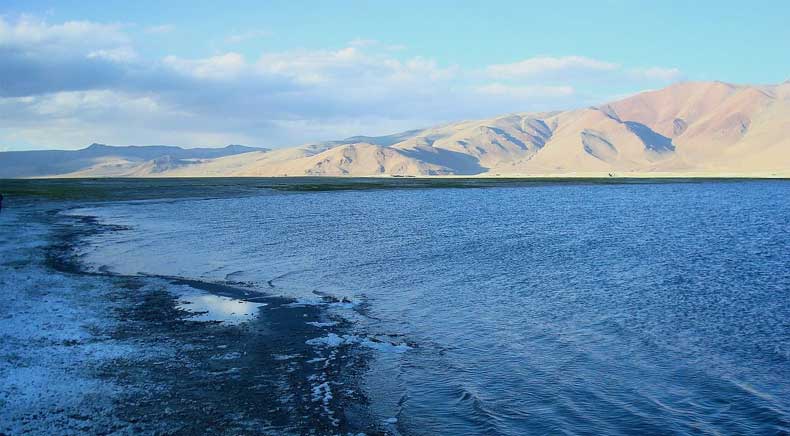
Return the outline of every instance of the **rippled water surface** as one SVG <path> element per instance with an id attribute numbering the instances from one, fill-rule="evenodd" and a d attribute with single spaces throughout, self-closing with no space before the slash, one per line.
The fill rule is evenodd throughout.
<path id="1" fill-rule="evenodd" d="M 733 182 L 580 185 L 568 184 L 478 189 L 356 190 L 329 192 L 286 192 L 263 190 L 253 196 L 115 203 L 81 211 L 130 229 L 96 236 L 85 260 L 124 273 L 147 273 L 248 283 L 260 289 L 308 300 L 319 293 L 358 302 L 353 322 L 360 333 L 398 338 L 412 347 L 403 353 L 377 353 L 364 380 L 375 414 L 400 434 L 653 433 L 778 433 L 790 431 L 790 182 Z"/>

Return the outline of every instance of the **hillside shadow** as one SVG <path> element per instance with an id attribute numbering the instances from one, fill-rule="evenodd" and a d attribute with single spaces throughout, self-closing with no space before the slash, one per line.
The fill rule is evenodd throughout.
<path id="1" fill-rule="evenodd" d="M 420 148 L 414 149 L 405 149 L 398 150 L 406 156 L 419 160 L 429 164 L 437 165 L 446 167 L 452 170 L 455 174 L 462 175 L 473 175 L 482 173 L 487 171 L 487 168 L 481 166 L 476 157 L 462 153 L 433 147 L 427 148 Z"/>
<path id="2" fill-rule="evenodd" d="M 675 147 L 671 139 L 654 131 L 647 126 L 638 122 L 626 121 L 625 124 L 629 130 L 640 138 L 645 145 L 646 149 L 658 153 L 666 153 L 675 151 Z"/>

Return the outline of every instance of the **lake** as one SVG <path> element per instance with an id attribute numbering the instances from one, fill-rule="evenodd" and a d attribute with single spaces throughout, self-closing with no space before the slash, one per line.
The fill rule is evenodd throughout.
<path id="1" fill-rule="evenodd" d="M 246 181 L 217 190 L 210 188 L 184 199 L 167 194 L 175 182 L 145 182 L 148 190 L 165 193 L 142 200 L 117 199 L 71 210 L 71 214 L 88 215 L 123 229 L 88 236 L 81 259 L 93 269 L 127 275 L 154 275 L 239 284 L 266 293 L 286 296 L 306 305 L 331 300 L 330 317 L 351 323 L 351 331 L 312 342 L 317 348 L 352 342 L 371 355 L 360 382 L 372 414 L 393 434 L 658 434 L 662 433 L 777 434 L 790 429 L 790 181 L 540 182 L 436 182 L 388 182 L 324 189 L 318 184 Z"/>

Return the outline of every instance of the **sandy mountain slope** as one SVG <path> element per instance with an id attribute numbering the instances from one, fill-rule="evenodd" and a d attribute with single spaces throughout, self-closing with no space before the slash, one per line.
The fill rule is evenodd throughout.
<path id="1" fill-rule="evenodd" d="M 644 93 L 608 105 L 609 109 L 622 118 L 643 123 L 655 131 L 670 138 L 677 147 L 677 155 L 698 170 L 713 170 L 770 171 L 790 168 L 790 83 L 773 86 L 741 86 L 717 82 L 678 84 L 662 90 Z"/>
<path id="2" fill-rule="evenodd" d="M 225 175 L 232 176 L 352 176 L 411 175 L 447 175 L 455 173 L 453 169 L 442 165 L 432 164 L 394 148 L 365 143 L 356 143 L 335 146 L 319 152 L 312 152 L 309 148 L 285 149 L 264 153 L 252 153 L 224 158 L 198 166 L 184 168 L 166 173 L 167 176 Z"/>
<path id="3" fill-rule="evenodd" d="M 136 156 L 130 158 L 110 153 L 60 167 L 60 172 L 36 173 L 36 156 L 17 153 L 13 158 L 27 162 L 26 172 L 11 176 L 125 176 L 148 177 L 227 176 L 427 176 L 458 175 L 507 176 L 552 175 L 713 175 L 790 176 L 790 81 L 777 85 L 751 86 L 712 82 L 687 82 L 640 94 L 596 107 L 556 112 L 510 114 L 490 119 L 458 122 L 381 137 L 360 137 L 274 150 L 229 150 L 225 155 L 190 159 L 160 154 L 146 159 Z M 48 171 L 58 170 L 57 166 L 49 165 Z M 0 153 L 0 171 L 4 153 Z"/>
<path id="4" fill-rule="evenodd" d="M 353 138 L 343 144 L 309 156 L 288 160 L 252 159 L 233 170 L 235 175 L 279 176 L 284 175 L 486 175 L 617 174 L 728 174 L 769 175 L 790 173 L 790 83 L 768 86 L 743 86 L 714 82 L 691 82 L 677 84 L 661 90 L 647 92 L 597 107 L 559 112 L 513 114 L 486 120 L 466 121 L 410 132 L 401 136 L 402 141 L 392 141 L 394 134 L 376 145 L 368 143 L 353 144 Z M 201 166 L 194 166 L 170 174 L 187 175 L 202 170 Z M 238 162 L 248 158 L 242 155 L 220 160 Z"/>

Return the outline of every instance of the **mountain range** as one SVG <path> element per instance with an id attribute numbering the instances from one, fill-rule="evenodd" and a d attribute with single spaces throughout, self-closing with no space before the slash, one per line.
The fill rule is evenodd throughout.
<path id="1" fill-rule="evenodd" d="M 714 82 L 684 82 L 659 90 L 649 91 L 599 106 L 564 111 L 516 113 L 483 120 L 463 121 L 381 137 L 359 137 L 272 150 L 234 145 L 218 149 L 207 148 L 187 149 L 166 146 L 114 147 L 97 144 L 75 151 L 33 151 L 0 153 L 0 178 L 31 177 L 193 177 L 238 176 L 613 176 L 728 176 L 790 177 L 790 82 L 774 85 L 751 86 Z"/>

